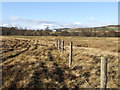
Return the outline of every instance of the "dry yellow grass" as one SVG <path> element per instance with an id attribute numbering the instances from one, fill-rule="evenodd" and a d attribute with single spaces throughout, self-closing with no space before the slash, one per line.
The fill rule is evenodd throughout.
<path id="1" fill-rule="evenodd" d="M 2 58 L 3 62 L 0 65 L 2 65 L 3 77 L 3 83 L 2 88 L 8 88 L 12 87 L 21 88 L 35 88 L 33 87 L 42 88 L 100 88 L 100 57 L 103 56 L 108 56 L 108 87 L 111 88 L 117 88 L 119 84 L 117 81 L 118 81 L 118 52 L 120 51 L 118 48 L 118 38 L 100 37 L 64 37 L 42 36 L 8 36 L 10 37 L 3 36 L 2 39 L 2 44 L 3 46 L 2 51 L 3 55 Z M 60 39 L 65 41 L 65 50 L 63 55 L 61 51 L 56 49 L 54 45 L 55 43 L 55 39 Z M 71 68 L 68 67 L 69 53 L 69 42 L 73 41 L 73 63 Z"/>

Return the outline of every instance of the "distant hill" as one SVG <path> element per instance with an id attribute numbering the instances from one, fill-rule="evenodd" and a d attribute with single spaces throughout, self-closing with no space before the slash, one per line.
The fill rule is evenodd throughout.
<path id="1" fill-rule="evenodd" d="M 52 30 L 36 30 L 22 29 L 15 27 L 1 27 L 2 31 L 2 34 L 0 35 L 7 36 L 15 36 L 13 35 L 18 36 L 75 36 L 90 37 L 119 37 L 120 35 L 120 31 L 118 32 L 119 31 L 114 29 L 116 28 L 107 27 L 103 27 L 87 28 L 71 28 L 57 29 L 58 30 L 57 32 Z"/>
<path id="2" fill-rule="evenodd" d="M 103 30 L 107 31 L 112 30 L 116 31 L 120 30 L 120 25 L 109 25 L 107 26 L 95 27 L 81 28 L 64 28 L 61 30 L 65 30 L 73 32 L 74 30 L 74 32 L 85 31 L 96 31 Z"/>
<path id="3" fill-rule="evenodd" d="M 120 29 L 120 25 L 109 25 L 106 27 L 119 27 Z"/>

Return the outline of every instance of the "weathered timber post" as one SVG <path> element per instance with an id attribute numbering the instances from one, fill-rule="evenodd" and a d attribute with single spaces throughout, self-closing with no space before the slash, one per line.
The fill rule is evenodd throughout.
<path id="1" fill-rule="evenodd" d="M 69 59 L 69 68 L 72 64 L 72 42 L 70 42 L 70 48 Z"/>
<path id="2" fill-rule="evenodd" d="M 62 40 L 61 45 L 62 54 L 64 51 L 64 40 Z"/>
<path id="3" fill-rule="evenodd" d="M 58 49 L 60 49 L 60 40 L 58 40 Z"/>
<path id="4" fill-rule="evenodd" d="M 58 48 L 58 40 L 55 40 L 55 47 Z"/>
<path id="5" fill-rule="evenodd" d="M 105 57 L 101 57 L 101 75 L 100 79 L 101 83 L 100 81 L 100 86 L 101 90 L 106 90 L 107 84 L 107 58 Z"/>

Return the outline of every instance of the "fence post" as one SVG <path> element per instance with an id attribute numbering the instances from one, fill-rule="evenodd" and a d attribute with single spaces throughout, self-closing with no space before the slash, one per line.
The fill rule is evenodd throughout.
<path id="1" fill-rule="evenodd" d="M 55 40 L 55 47 L 58 48 L 58 40 Z"/>
<path id="2" fill-rule="evenodd" d="M 70 48 L 69 59 L 69 68 L 72 64 L 72 42 L 70 42 Z"/>
<path id="3" fill-rule="evenodd" d="M 58 46 L 57 44 L 59 50 L 60 48 L 60 40 L 58 40 Z"/>
<path id="4" fill-rule="evenodd" d="M 100 79 L 101 83 L 100 81 L 100 86 L 101 90 L 106 90 L 107 84 L 107 58 L 105 57 L 101 57 L 101 75 Z"/>
<path id="5" fill-rule="evenodd" d="M 64 51 L 64 40 L 62 40 L 61 45 L 62 54 Z"/>

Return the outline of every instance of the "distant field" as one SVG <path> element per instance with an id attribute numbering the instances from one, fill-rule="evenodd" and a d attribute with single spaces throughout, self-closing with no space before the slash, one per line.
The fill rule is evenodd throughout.
<path id="1" fill-rule="evenodd" d="M 118 43 L 118 38 L 100 37 L 64 37 L 42 36 L 2 36 L 2 63 L 0 64 L 2 67 L 3 83 L 3 87 L 1 88 L 8 88 L 12 87 L 21 88 L 70 88 L 100 88 L 100 57 L 103 56 L 108 56 L 108 85 L 106 85 L 110 88 L 117 88 L 119 84 L 118 81 L 118 52 L 120 52 L 120 48 L 118 48 L 119 41 Z M 65 44 L 65 49 L 63 54 L 61 50 L 57 50 L 55 46 L 55 39 L 57 39 L 64 40 Z M 73 63 L 71 68 L 68 67 L 69 53 L 69 43 L 73 41 Z"/>
<path id="2" fill-rule="evenodd" d="M 107 28 L 110 30 L 120 30 L 120 29 L 116 28 Z"/>

